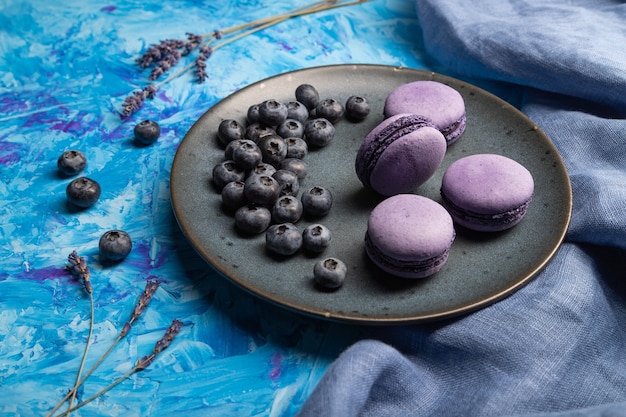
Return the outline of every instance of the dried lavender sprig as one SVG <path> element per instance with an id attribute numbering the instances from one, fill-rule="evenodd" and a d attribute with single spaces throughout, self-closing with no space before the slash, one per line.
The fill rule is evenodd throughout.
<path id="1" fill-rule="evenodd" d="M 97 368 L 113 350 L 122 339 L 130 330 L 133 322 L 143 313 L 153 297 L 160 284 L 158 280 L 148 280 L 142 294 L 139 298 L 128 321 L 124 325 L 118 336 L 98 360 L 83 376 L 57 405 L 47 415 L 47 417 L 51 416 L 71 395 L 75 395 L 76 391 Z"/>
<path id="2" fill-rule="evenodd" d="M 222 39 L 222 35 L 233 33 L 245 29 L 252 28 L 221 43 L 212 48 L 212 51 L 227 44 L 258 31 L 274 25 L 288 19 L 295 17 L 331 9 L 364 3 L 370 0 L 357 0 L 344 2 L 335 0 L 327 0 L 312 3 L 308 6 L 296 8 L 288 12 L 270 17 L 257 20 L 222 30 L 215 30 L 209 33 L 201 35 L 193 35 L 204 38 L 210 38 L 209 42 L 215 39 Z M 146 96 L 142 96 L 141 92 L 137 92 L 127 98 L 123 105 L 122 117 L 127 117 L 136 112 L 144 104 Z M 144 88 L 144 90 L 152 88 L 153 92 L 150 98 L 154 97 L 157 88 L 181 75 L 195 66 L 197 66 L 195 61 L 183 68 L 179 71 L 171 75 L 164 80 Z M 196 70 L 196 78 L 206 79 L 204 66 L 201 70 Z"/>
<path id="3" fill-rule="evenodd" d="M 300 13 L 304 11 L 319 7 L 325 4 L 330 4 L 331 2 L 322 0 L 324 1 L 319 1 L 295 8 L 281 14 L 271 16 L 244 23 L 220 30 L 215 30 L 206 34 L 200 35 L 204 37 L 213 37 L 221 40 L 222 36 L 261 25 L 281 18 L 295 16 L 296 13 Z M 336 3 L 336 1 L 332 1 L 332 3 Z"/>
<path id="4" fill-rule="evenodd" d="M 65 268 L 76 277 L 81 280 L 88 294 L 90 302 L 90 307 L 89 330 L 87 339 L 77 374 L 74 386 L 70 392 L 68 409 L 71 409 L 74 400 L 76 395 L 76 389 L 79 385 L 79 383 L 91 342 L 94 324 L 94 311 L 93 290 L 90 279 L 91 276 L 89 268 L 84 257 L 78 255 L 77 251 L 73 250 L 68 257 L 68 263 Z"/>
<path id="5" fill-rule="evenodd" d="M 178 334 L 183 325 L 183 323 L 177 319 L 174 319 L 162 338 L 156 343 L 152 353 L 145 356 L 137 361 L 134 367 L 118 378 L 109 385 L 92 396 L 66 411 L 56 416 L 57 417 L 67 416 L 70 412 L 74 411 L 91 402 L 107 392 L 122 382 L 133 374 L 141 371 L 147 368 L 153 361 L 158 354 L 167 348 Z"/>
<path id="6" fill-rule="evenodd" d="M 210 55 L 217 49 L 251 34 L 257 32 L 281 22 L 288 19 L 290 17 L 283 17 L 278 20 L 275 20 L 249 30 L 238 35 L 227 39 L 211 48 L 210 49 Z M 192 68 L 192 67 L 196 66 L 196 62 L 194 61 L 181 69 L 177 72 L 171 75 L 166 79 L 161 81 L 153 86 L 159 86 L 164 84 L 180 76 Z"/>

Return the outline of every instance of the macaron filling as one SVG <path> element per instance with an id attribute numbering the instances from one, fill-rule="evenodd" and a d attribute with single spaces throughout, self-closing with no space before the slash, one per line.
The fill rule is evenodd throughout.
<path id="1" fill-rule="evenodd" d="M 441 194 L 443 206 L 448 210 L 455 221 L 463 226 L 476 230 L 490 229 L 495 227 L 502 230 L 507 229 L 517 224 L 524 217 L 531 200 L 525 202 L 519 206 L 515 207 L 503 212 L 493 213 L 479 213 L 469 210 L 463 209 L 450 201 L 442 190 Z"/>
<path id="2" fill-rule="evenodd" d="M 461 118 L 452 124 L 445 127 L 440 127 L 439 129 L 444 136 L 448 145 L 454 143 L 462 134 L 465 130 L 466 126 L 466 113 Z"/>
<path id="3" fill-rule="evenodd" d="M 385 254 L 376 247 L 372 242 L 368 232 L 366 232 L 364 241 L 365 245 L 365 249 L 369 257 L 383 269 L 396 271 L 402 275 L 408 274 L 415 278 L 425 277 L 431 275 L 440 270 L 442 266 L 446 263 L 450 250 L 449 248 L 439 255 L 429 258 L 421 260 L 401 260 Z M 450 243 L 450 245 L 454 242 L 454 236 Z"/>
<path id="4" fill-rule="evenodd" d="M 435 128 L 431 120 L 423 116 L 411 114 L 409 115 L 404 115 L 397 119 L 396 122 L 390 124 L 381 130 L 377 136 L 378 139 L 377 146 L 372 146 L 362 149 L 357 158 L 358 163 L 355 165 L 357 175 L 366 187 L 371 187 L 370 177 L 379 159 L 386 149 L 394 142 L 400 138 L 417 130 L 424 127 L 430 127 Z"/>

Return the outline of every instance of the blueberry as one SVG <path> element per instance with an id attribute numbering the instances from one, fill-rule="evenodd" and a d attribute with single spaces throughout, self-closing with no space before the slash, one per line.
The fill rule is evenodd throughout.
<path id="1" fill-rule="evenodd" d="M 266 232 L 266 245 L 269 250 L 277 254 L 287 256 L 295 254 L 299 250 L 302 245 L 302 237 L 300 232 L 294 224 L 290 223 L 284 223 L 282 224 L 276 224 L 269 227 Z"/>
<path id="2" fill-rule="evenodd" d="M 267 135 L 276 135 L 276 132 L 274 128 L 266 125 L 259 122 L 255 122 L 247 126 L 246 131 L 246 138 L 255 141 L 253 142 L 258 142 L 261 138 Z"/>
<path id="3" fill-rule="evenodd" d="M 350 96 L 346 102 L 345 109 L 347 118 L 354 121 L 359 121 L 363 120 L 367 117 L 370 112 L 370 106 L 368 101 L 365 97 L 357 96 Z"/>
<path id="4" fill-rule="evenodd" d="M 98 182 L 86 177 L 79 177 L 70 182 L 66 188 L 66 196 L 68 201 L 74 205 L 81 208 L 87 208 L 93 206 L 98 201 L 101 194 L 101 188 Z"/>
<path id="5" fill-rule="evenodd" d="M 99 253 L 102 259 L 106 261 L 120 261 L 127 257 L 127 255 L 132 251 L 132 241 L 128 233 L 122 230 L 109 230 L 104 233 L 99 240 L 98 249 L 99 247 Z"/>
<path id="6" fill-rule="evenodd" d="M 78 150 L 67 150 L 58 158 L 57 163 L 57 168 L 60 173 L 66 176 L 71 176 L 76 175 L 83 171 L 86 167 L 87 161 L 86 157 L 84 153 Z"/>
<path id="7" fill-rule="evenodd" d="M 259 121 L 259 106 L 258 104 L 254 104 L 248 108 L 246 117 L 248 124 L 258 123 Z"/>
<path id="8" fill-rule="evenodd" d="M 316 262 L 314 266 L 314 280 L 317 285 L 323 289 L 336 289 L 342 286 L 345 280 L 347 273 L 347 268 L 344 262 L 334 257 L 330 257 Z"/>
<path id="9" fill-rule="evenodd" d="M 273 165 L 263 162 L 262 162 L 255 166 L 249 173 L 249 175 L 257 174 L 261 175 L 265 175 L 272 176 L 277 170 Z"/>
<path id="10" fill-rule="evenodd" d="M 287 152 L 287 146 L 283 138 L 277 135 L 268 135 L 261 138 L 258 143 L 262 157 L 262 161 L 275 166 L 285 159 Z"/>
<path id="11" fill-rule="evenodd" d="M 321 224 L 311 224 L 304 229 L 303 234 L 303 245 L 306 251 L 317 253 L 321 253 L 329 246 L 332 238 L 330 230 L 325 226 Z"/>
<path id="12" fill-rule="evenodd" d="M 299 191 L 300 186 L 298 177 L 296 173 L 292 171 L 284 169 L 279 169 L 271 176 L 278 181 L 281 189 L 280 194 L 283 195 L 297 195 Z"/>
<path id="13" fill-rule="evenodd" d="M 255 204 L 265 206 L 271 207 L 279 197 L 280 193 L 280 186 L 277 180 L 270 176 L 264 175 L 251 175 L 245 180 L 244 187 L 244 193 L 248 201 Z"/>
<path id="14" fill-rule="evenodd" d="M 303 209 L 301 201 L 297 198 L 293 196 L 281 196 L 275 203 L 271 210 L 272 220 L 275 223 L 295 223 L 299 221 L 302 215 Z"/>
<path id="15" fill-rule="evenodd" d="M 228 210 L 235 210 L 247 204 L 247 200 L 244 193 L 244 182 L 240 181 L 233 181 L 226 184 L 223 188 L 221 192 L 222 203 L 224 208 Z"/>
<path id="16" fill-rule="evenodd" d="M 233 119 L 226 119 L 219 123 L 217 134 L 218 138 L 222 144 L 226 145 L 232 141 L 245 138 L 245 130 L 244 126 L 237 121 Z"/>
<path id="17" fill-rule="evenodd" d="M 322 147 L 327 145 L 331 142 L 335 135 L 335 127 L 330 121 L 324 118 L 309 119 L 305 124 L 305 138 L 308 144 L 313 146 Z"/>
<path id="18" fill-rule="evenodd" d="M 321 100 L 316 107 L 315 110 L 316 117 L 320 118 L 324 118 L 328 120 L 332 123 L 335 123 L 340 120 L 343 116 L 345 112 L 345 108 L 340 102 L 335 99 L 331 98 L 326 98 L 328 99 Z"/>
<path id="19" fill-rule="evenodd" d="M 267 230 L 271 223 L 271 214 L 268 208 L 259 206 L 252 204 L 248 204 L 237 209 L 235 213 L 235 227 L 241 232 L 245 234 L 260 234 Z"/>
<path id="20" fill-rule="evenodd" d="M 303 159 L 307 156 L 308 152 L 308 146 L 306 141 L 302 138 L 286 138 L 285 141 L 287 145 L 287 153 L 286 158 L 292 158 Z"/>
<path id="21" fill-rule="evenodd" d="M 283 103 L 274 99 L 270 99 L 263 102 L 259 105 L 259 121 L 264 124 L 270 126 L 277 126 L 284 122 L 287 118 L 288 111 L 287 106 Z"/>
<path id="22" fill-rule="evenodd" d="M 287 118 L 297 120 L 303 123 L 309 118 L 309 109 L 302 103 L 298 101 L 291 101 L 287 103 L 288 114 Z"/>
<path id="23" fill-rule="evenodd" d="M 304 135 L 304 127 L 303 123 L 297 120 L 293 119 L 287 119 L 276 128 L 276 133 L 283 138 L 298 137 L 302 138 Z"/>
<path id="24" fill-rule="evenodd" d="M 296 100 L 302 103 L 310 110 L 315 109 L 319 101 L 319 94 L 315 87 L 309 84 L 301 84 L 296 88 L 295 92 L 295 96 Z"/>
<path id="25" fill-rule="evenodd" d="M 246 139 L 239 143 L 239 145 L 233 149 L 233 160 L 238 167 L 245 171 L 249 171 L 261 163 L 263 156 L 261 150 L 257 144 L 251 140 Z"/>
<path id="26" fill-rule="evenodd" d="M 293 172 L 297 175 L 300 180 L 304 179 L 308 174 L 308 167 L 305 161 L 301 159 L 295 158 L 285 158 L 279 165 L 279 169 L 284 169 L 289 170 Z"/>
<path id="27" fill-rule="evenodd" d="M 319 186 L 316 186 L 311 188 L 302 194 L 301 199 L 303 206 L 304 213 L 313 216 L 324 216 L 329 212 L 332 206 L 333 200 L 331 192 L 327 189 Z"/>
<path id="28" fill-rule="evenodd" d="M 237 139 L 228 143 L 225 148 L 224 153 L 224 159 L 227 160 L 232 160 L 233 158 L 234 149 L 238 147 L 248 139 Z"/>
<path id="29" fill-rule="evenodd" d="M 160 127 L 158 123 L 152 120 L 144 120 L 136 125 L 134 128 L 134 136 L 136 141 L 142 144 L 147 145 L 154 143 L 159 137 L 161 132 Z"/>
<path id="30" fill-rule="evenodd" d="M 212 173 L 213 181 L 216 187 L 220 190 L 228 183 L 234 181 L 243 181 L 245 178 L 245 171 L 238 167 L 233 160 L 225 160 L 214 166 Z"/>

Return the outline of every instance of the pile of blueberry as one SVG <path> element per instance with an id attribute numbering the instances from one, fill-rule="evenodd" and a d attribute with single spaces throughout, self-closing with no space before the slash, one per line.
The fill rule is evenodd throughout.
<path id="1" fill-rule="evenodd" d="M 101 237 L 98 244 L 100 257 L 103 263 L 120 262 L 132 251 L 132 241 L 127 232 L 120 230 L 108 230 Z M 83 176 L 79 176 L 71 181 L 66 188 L 66 196 L 68 203 L 79 209 L 85 209 L 91 207 L 99 200 L 101 193 L 101 186 L 96 180 Z M 82 173 L 87 165 L 87 157 L 81 150 L 66 150 L 57 160 L 57 171 L 63 177 L 73 177 Z M 154 143 L 160 135 L 160 126 L 156 121 L 146 120 L 137 124 L 134 129 L 134 137 L 136 144 L 144 146 Z"/>
<path id="2" fill-rule="evenodd" d="M 245 235 L 256 235 L 265 233 L 267 250 L 279 256 L 290 256 L 301 250 L 316 254 L 322 253 L 331 243 L 331 231 L 321 223 L 310 224 L 302 232 L 295 224 L 304 216 L 315 220 L 323 217 L 331 210 L 333 199 L 330 190 L 320 185 L 307 188 L 299 196 L 301 182 L 308 174 L 305 160 L 310 149 L 321 148 L 330 144 L 335 136 L 335 124 L 344 117 L 354 121 L 360 121 L 366 118 L 370 110 L 369 103 L 364 97 L 352 96 L 343 104 L 334 98 L 321 99 L 316 88 L 309 84 L 300 84 L 295 91 L 295 100 L 286 102 L 271 99 L 249 106 L 245 124 L 234 119 L 224 119 L 217 128 L 217 136 L 224 149 L 224 159 L 212 168 L 213 183 L 221 196 L 224 209 L 233 214 L 236 230 Z M 328 258 L 316 263 L 314 270 L 315 281 L 322 289 L 337 288 L 343 284 L 347 269 L 343 262 L 335 258 Z"/>

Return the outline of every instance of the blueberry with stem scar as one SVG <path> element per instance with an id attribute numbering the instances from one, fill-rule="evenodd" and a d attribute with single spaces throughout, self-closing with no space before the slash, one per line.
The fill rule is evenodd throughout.
<path id="1" fill-rule="evenodd" d="M 325 226 L 321 224 L 311 224 L 306 227 L 303 232 L 303 246 L 306 251 L 313 253 L 321 253 L 330 245 L 332 237 L 329 229 Z"/>
<path id="2" fill-rule="evenodd" d="M 279 255 L 289 256 L 295 254 L 300 248 L 302 244 L 302 237 L 300 232 L 294 224 L 290 223 L 283 223 L 281 224 L 277 224 L 270 226 L 266 232 L 266 246 L 270 251 Z"/>
<path id="3" fill-rule="evenodd" d="M 79 177 L 70 182 L 66 188 L 66 196 L 68 201 L 75 206 L 82 208 L 87 208 L 92 206 L 99 200 L 101 193 L 101 188 L 98 182 L 92 179 L 85 177 Z"/>
<path id="4" fill-rule="evenodd" d="M 346 102 L 345 108 L 346 112 L 346 116 L 349 120 L 356 121 L 362 121 L 367 117 L 370 112 L 370 106 L 368 101 L 365 97 L 357 96 L 350 96 Z"/>
<path id="5" fill-rule="evenodd" d="M 308 215 L 315 216 L 317 217 L 326 215 L 330 210 L 332 206 L 333 200 L 331 192 L 327 189 L 319 186 L 315 186 L 302 194 L 301 199 L 303 206 L 304 213 Z"/>
<path id="6" fill-rule="evenodd" d="M 234 161 L 230 160 L 225 160 L 214 166 L 212 173 L 212 178 L 214 183 L 216 187 L 220 190 L 228 183 L 232 181 L 243 181 L 245 178 L 245 171 L 238 167 Z"/>
<path id="7" fill-rule="evenodd" d="M 248 204 L 239 208 L 235 213 L 235 227 L 244 234 L 251 235 L 256 235 L 262 233 L 267 230 L 271 223 L 271 213 L 268 208 L 252 204 Z"/>
<path id="8" fill-rule="evenodd" d="M 270 99 L 263 102 L 259 105 L 259 121 L 264 124 L 270 126 L 277 126 L 284 122 L 287 118 L 288 111 L 287 106 L 283 103 L 274 99 Z"/>
<path id="9" fill-rule="evenodd" d="M 270 176 L 264 175 L 251 175 L 245 180 L 244 187 L 244 194 L 248 201 L 255 204 L 263 206 L 271 207 L 278 198 L 280 194 L 280 186 L 277 180 Z"/>
<path id="10" fill-rule="evenodd" d="M 345 280 L 347 273 L 347 268 L 344 262 L 334 257 L 330 257 L 316 262 L 314 266 L 314 281 L 321 289 L 333 290 L 342 286 Z"/>
<path id="11" fill-rule="evenodd" d="M 117 262 L 123 260 L 132 251 L 132 241 L 128 233 L 122 230 L 109 230 L 102 235 L 99 241 L 98 247 L 101 258 L 105 261 L 112 261 Z"/>
<path id="12" fill-rule="evenodd" d="M 86 167 L 87 161 L 85 154 L 79 150 L 67 150 L 58 158 L 57 163 L 57 168 L 60 173 L 66 176 L 71 176 L 76 175 L 83 171 Z"/>
<path id="13" fill-rule="evenodd" d="M 282 223 L 296 223 L 301 218 L 303 210 L 301 201 L 293 196 L 281 196 L 276 202 L 272 208 L 271 212 L 272 214 L 272 221 L 277 224 Z"/>
<path id="14" fill-rule="evenodd" d="M 136 125 L 134 128 L 134 137 L 137 142 L 144 145 L 149 145 L 155 142 L 159 138 L 161 131 L 159 124 L 155 121 L 151 120 L 144 120 Z"/>
<path id="15" fill-rule="evenodd" d="M 323 147 L 329 144 L 334 138 L 336 129 L 330 121 L 324 118 L 316 118 L 306 121 L 305 126 L 304 137 L 308 144 L 317 147 Z"/>
<path id="16" fill-rule="evenodd" d="M 338 122 L 343 116 L 345 112 L 345 108 L 340 102 L 335 99 L 331 98 L 326 98 L 328 99 L 321 100 L 316 107 L 315 113 L 317 118 L 324 118 L 333 123 Z"/>
<path id="17" fill-rule="evenodd" d="M 222 144 L 226 145 L 234 140 L 240 139 L 244 139 L 246 131 L 243 125 L 237 121 L 233 119 L 225 119 L 218 125 L 218 129 L 217 134 L 218 138 Z"/>

